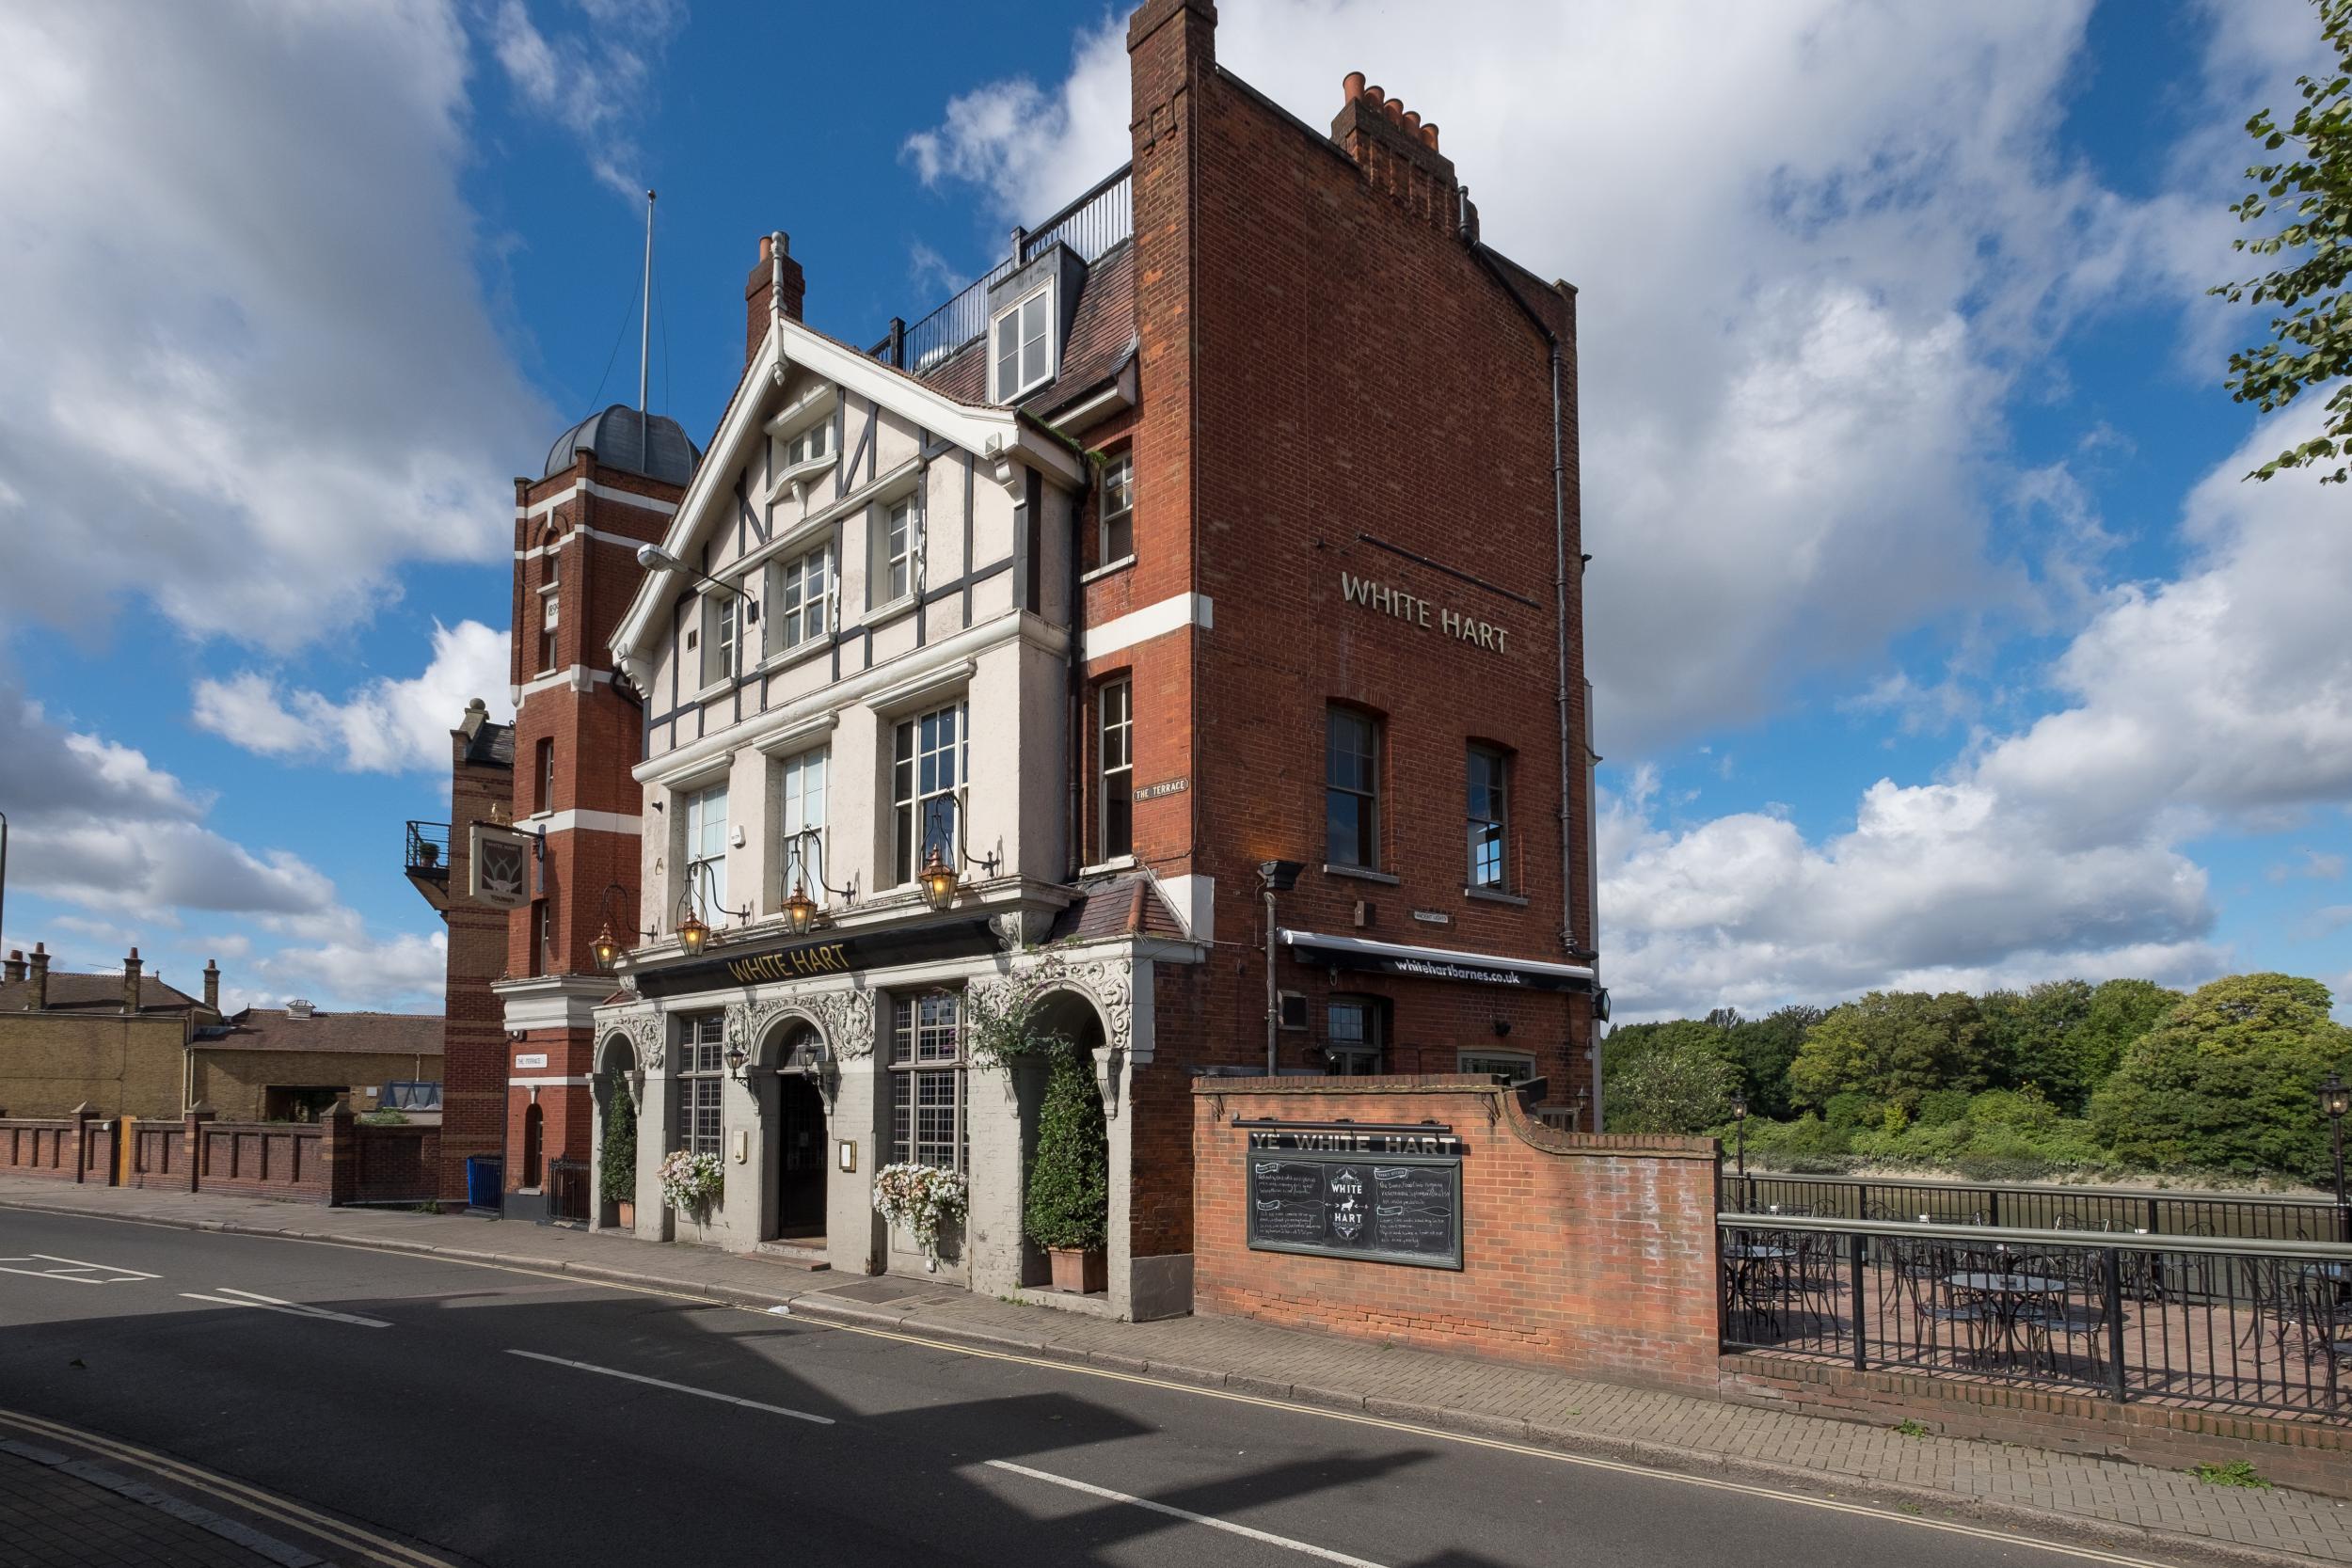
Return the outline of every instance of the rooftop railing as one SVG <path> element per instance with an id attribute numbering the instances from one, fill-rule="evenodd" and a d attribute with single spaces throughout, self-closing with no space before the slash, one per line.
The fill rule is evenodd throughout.
<path id="1" fill-rule="evenodd" d="M 445 879 L 449 876 L 450 823 L 408 820 L 406 830 L 404 861 L 405 870 L 411 875 Z"/>
<path id="2" fill-rule="evenodd" d="M 921 372 L 929 371 L 986 333 L 989 290 L 1057 244 L 1065 245 L 1089 264 L 1133 235 L 1131 165 L 1122 166 L 1032 230 L 1016 230 L 1013 253 L 934 310 L 909 326 L 894 321 L 892 331 L 870 348 L 870 354 L 898 367 Z"/>

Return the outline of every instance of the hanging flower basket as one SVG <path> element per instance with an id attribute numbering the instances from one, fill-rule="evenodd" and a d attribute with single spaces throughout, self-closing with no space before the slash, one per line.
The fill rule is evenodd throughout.
<path id="1" fill-rule="evenodd" d="M 908 1227 L 923 1250 L 930 1269 L 937 1270 L 939 1239 L 943 1226 L 961 1221 L 966 1213 L 967 1193 L 965 1179 L 954 1171 L 917 1164 L 902 1163 L 884 1166 L 875 1173 L 872 1207 L 891 1224 Z"/>
<path id="2" fill-rule="evenodd" d="M 664 1201 L 672 1207 L 702 1215 L 723 1190 L 723 1164 L 717 1155 L 709 1153 L 691 1153 L 682 1149 L 667 1154 L 658 1170 Z"/>

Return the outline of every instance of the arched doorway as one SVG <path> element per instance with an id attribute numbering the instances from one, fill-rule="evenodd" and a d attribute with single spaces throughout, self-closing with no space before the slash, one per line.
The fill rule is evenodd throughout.
<path id="1" fill-rule="evenodd" d="M 1044 1250 L 1029 1240 L 1025 1219 L 1030 1177 L 1038 1155 L 1041 1113 L 1051 1069 L 1045 1060 L 1032 1059 L 1016 1063 L 1011 1069 L 1012 1085 L 1019 1114 L 1021 1132 L 1021 1192 L 1024 1219 L 1021 1236 L 1021 1284 L 1034 1288 L 1052 1283 L 1052 1262 Z M 1091 1077 L 1093 1055 L 1106 1041 L 1103 1019 L 1094 999 L 1073 989 L 1050 989 L 1041 995 L 1035 1022 L 1041 1031 L 1059 1037 L 1074 1048 L 1085 1069 Z M 1094 1115 L 1103 1115 L 1098 1097 Z"/>
<path id="2" fill-rule="evenodd" d="M 523 1123 L 520 1189 L 535 1191 L 542 1186 L 544 1142 L 544 1111 L 535 1100 L 526 1108 Z"/>
<path id="3" fill-rule="evenodd" d="M 770 1191 L 763 1205 L 766 1237 L 804 1244 L 821 1244 L 827 1230 L 827 1184 L 830 1165 L 826 1106 L 820 1078 L 827 1059 L 820 1034 L 805 1021 L 789 1020 L 779 1028 L 761 1056 L 767 1085 L 760 1098 L 770 1128 L 766 1149 Z"/>

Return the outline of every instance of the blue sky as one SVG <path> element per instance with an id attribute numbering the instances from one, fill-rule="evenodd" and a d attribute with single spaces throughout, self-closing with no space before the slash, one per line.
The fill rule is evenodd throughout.
<path id="1" fill-rule="evenodd" d="M 2284 967 L 2352 992 L 2352 657 L 2333 610 L 2352 577 L 2344 497 L 2302 480 L 2236 483 L 2302 416 L 2261 425 L 2220 390 L 2222 358 L 2258 325 L 2202 294 L 2227 275 L 2243 118 L 2319 59 L 2301 0 L 2213 6 L 1526 5 L 1470 0 L 1437 35 L 1415 8 L 1339 0 L 1229 0 L 1220 58 L 1313 124 L 1357 68 L 1437 121 L 1501 248 L 1581 288 L 1588 609 L 1602 768 L 1602 958 L 1624 1016 L 1848 996 L 1872 985 L 1968 986 L 2137 973 L 2185 985 L 2240 968 Z M 634 397 L 641 188 L 660 189 L 652 404 L 706 435 L 741 364 L 740 283 L 760 232 L 782 227 L 807 272 L 812 324 L 860 342 L 924 311 L 1125 153 L 1123 24 L 1104 7 L 902 7 L 886 13 L 666 0 L 415 0 L 214 14 L 161 4 L 131 29 L 68 8 L 0 18 L 0 194 L 24 239 L 0 255 L 12 318 L 0 345 L 0 804 L 15 824 L 4 937 L 103 969 L 130 943 L 183 984 L 217 954 L 233 999 L 436 1007 L 438 922 L 398 874 L 403 820 L 445 815 L 443 732 L 475 693 L 502 709 L 512 478 L 590 407 Z"/>

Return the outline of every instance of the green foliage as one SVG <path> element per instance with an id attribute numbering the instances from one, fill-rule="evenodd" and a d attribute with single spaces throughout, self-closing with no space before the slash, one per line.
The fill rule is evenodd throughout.
<path id="1" fill-rule="evenodd" d="M 1906 1418 L 1897 1423 L 1894 1429 L 1899 1435 L 1913 1438 L 1924 1437 L 1930 1434 L 1930 1429 L 1922 1423 L 1915 1419 Z"/>
<path id="2" fill-rule="evenodd" d="M 397 1109 L 383 1108 L 365 1113 L 356 1119 L 361 1124 L 374 1126 L 393 1126 L 407 1125 L 410 1117 Z"/>
<path id="3" fill-rule="evenodd" d="M 1795 1109 L 1790 1097 L 1788 1074 L 1808 1031 L 1826 1015 L 1820 1007 L 1800 1005 L 1782 1007 L 1760 1019 L 1740 1019 L 1735 1012 L 1724 1025 L 1720 1048 L 1740 1070 L 1742 1091 L 1748 1096 L 1752 1116 L 1778 1119 L 1791 1115 Z"/>
<path id="4" fill-rule="evenodd" d="M 2319 982 L 2273 973 L 2232 976 L 2205 986 L 2172 1008 L 2160 1026 L 2137 1041 L 2091 1104 L 2091 1119 L 2100 1136 L 2122 1159 L 2160 1169 L 2208 1168 L 2250 1175 L 2278 1173 L 2316 1180 L 2328 1163 L 2327 1123 L 2315 1109 L 2317 1087 L 2330 1070 L 2352 1070 L 2352 1031 L 2329 1021 L 2330 994 Z"/>
<path id="5" fill-rule="evenodd" d="M 2143 979 L 2118 978 L 2104 982 L 2093 990 L 2090 1008 L 2079 1032 L 2078 1048 L 2083 1079 L 2092 1091 L 2113 1074 L 2130 1045 L 2153 1030 L 2183 997 L 2182 993 Z M 2088 1090 L 2081 1104 L 2088 1103 Z"/>
<path id="6" fill-rule="evenodd" d="M 1605 1044 L 1603 1087 L 1607 1107 L 1606 1127 L 1618 1132 L 1694 1133 L 1727 1121 L 1739 1080 L 1737 1069 L 1719 1053 L 1721 1029 L 1688 1020 L 1649 1028 L 1629 1047 L 1621 1047 L 1614 1065 L 1610 1065 Z"/>
<path id="7" fill-rule="evenodd" d="M 2246 169 L 2255 189 L 2229 209 L 2244 223 L 2254 223 L 2277 211 L 2288 220 L 2269 233 L 2233 240 L 2233 248 L 2257 257 L 2296 259 L 2256 278 L 2221 284 L 2209 291 L 2234 303 L 2270 304 L 2280 311 L 2270 319 L 2271 341 L 2231 355 L 2228 386 L 2234 399 L 2269 412 L 2285 406 L 2305 391 L 2342 378 L 2352 366 L 2352 295 L 2344 291 L 2352 270 L 2352 0 L 2315 0 L 2323 40 L 2333 56 L 2332 70 L 2296 79 L 2302 103 L 2283 129 L 2266 108 L 2252 116 L 2245 129 L 2268 152 L 2287 155 Z M 2283 469 L 2320 465 L 2322 483 L 2345 482 L 2352 447 L 2352 383 L 2330 394 L 2323 434 L 2285 451 L 2247 476 L 2265 481 Z"/>
<path id="8" fill-rule="evenodd" d="M 608 1081 L 599 1176 L 599 1196 L 607 1202 L 634 1201 L 637 1179 L 638 1121 L 636 1108 L 624 1077 L 617 1072 L 608 1075 Z"/>
<path id="9" fill-rule="evenodd" d="M 1075 1042 L 1045 1022 L 1050 995 L 1066 980 L 1066 969 L 1057 958 L 1052 958 L 1012 977 L 999 987 L 972 987 L 964 995 L 961 1037 L 968 1058 L 980 1067 L 1003 1067 L 1023 1059 L 1057 1058 L 1075 1053 Z"/>
<path id="10" fill-rule="evenodd" d="M 1024 1230 L 1031 1243 L 1048 1248 L 1089 1249 L 1104 1246 L 1107 1231 L 1107 1143 L 1103 1107 L 1089 1062 L 1075 1051 L 1054 1054 L 1039 1121 L 1039 1139 L 1025 1195 Z"/>
<path id="11" fill-rule="evenodd" d="M 1825 1107 L 1840 1094 L 1857 1094 L 1913 1112 L 1923 1094 L 1940 1088 L 1974 1089 L 1983 1084 L 1983 1067 L 1977 1051 L 1982 1027 L 1976 1001 L 1964 993 L 1874 992 L 1832 1010 L 1809 1031 L 1788 1071 L 1791 1086 L 1800 1103 Z"/>
<path id="12" fill-rule="evenodd" d="M 2189 1472 L 2201 1481 L 2216 1485 L 2259 1489 L 2270 1489 L 2272 1483 L 2259 1474 L 2249 1460 L 2240 1459 L 2224 1463 L 2200 1463 Z"/>
<path id="13" fill-rule="evenodd" d="M 2038 983 L 2026 991 L 1995 990 L 1979 999 L 1980 1046 L 1986 1082 L 1996 1088 L 2037 1085 L 2055 1101 L 2079 1111 L 2097 1081 L 2085 1079 L 2078 1037 L 2090 1010 L 2094 989 L 2078 978 Z"/>

